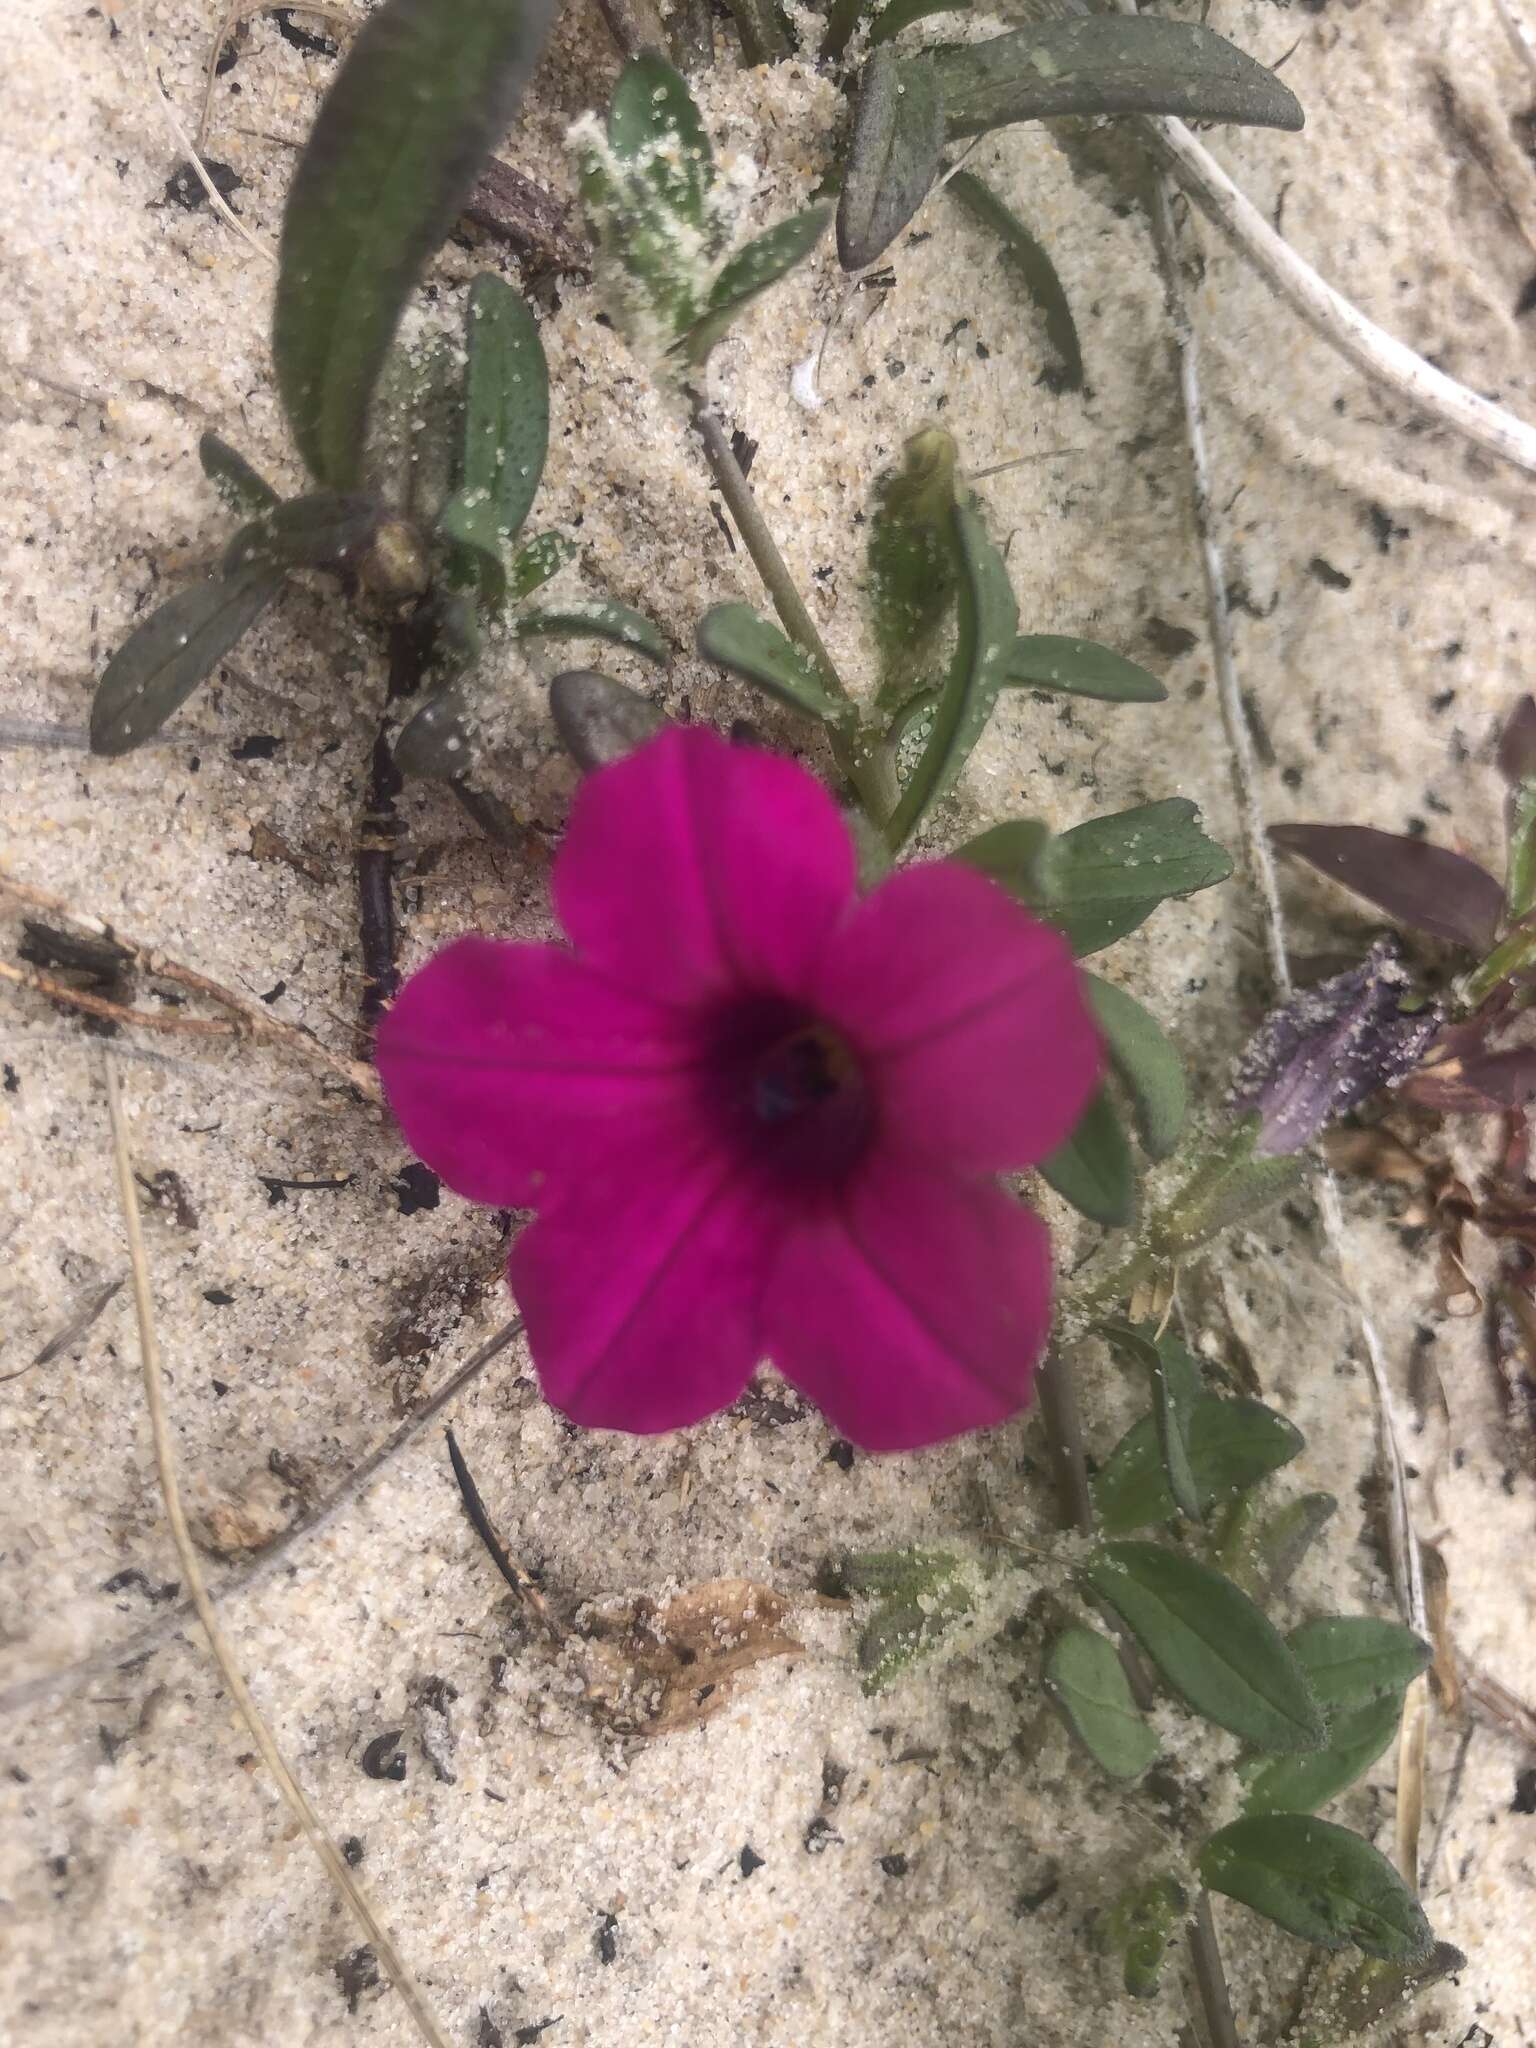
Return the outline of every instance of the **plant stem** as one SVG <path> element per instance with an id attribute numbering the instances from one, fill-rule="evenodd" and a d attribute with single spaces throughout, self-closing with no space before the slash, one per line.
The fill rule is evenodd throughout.
<path id="1" fill-rule="evenodd" d="M 843 698 L 849 695 L 787 567 L 733 451 L 723 425 L 700 393 L 689 391 L 693 419 L 709 468 L 786 632 L 816 664 L 830 690 Z M 829 728 L 828 735 L 837 763 L 859 797 L 873 823 L 883 828 L 894 808 L 896 797 L 894 765 L 873 740 Z"/>
<path id="2" fill-rule="evenodd" d="M 1189 1947 L 1200 2000 L 1213 2048 L 1241 2048 L 1219 1948 L 1209 1894 L 1202 1888 L 1197 1892 L 1188 1928 Z"/>

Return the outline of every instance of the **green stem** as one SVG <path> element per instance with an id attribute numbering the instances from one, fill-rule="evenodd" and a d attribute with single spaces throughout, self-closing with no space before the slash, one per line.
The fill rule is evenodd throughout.
<path id="1" fill-rule="evenodd" d="M 1536 959 L 1536 928 L 1523 926 L 1511 932 L 1461 984 L 1459 992 L 1469 1011 L 1477 1009 L 1505 979 L 1531 966 Z"/>
<path id="2" fill-rule="evenodd" d="M 700 394 L 689 391 L 693 419 L 709 468 L 786 632 L 816 664 L 829 688 L 844 699 L 850 697 L 769 529 L 720 421 Z M 874 824 L 883 829 L 893 810 L 896 796 L 893 764 L 870 737 L 859 731 L 841 733 L 829 726 L 827 731 L 836 760 Z"/>

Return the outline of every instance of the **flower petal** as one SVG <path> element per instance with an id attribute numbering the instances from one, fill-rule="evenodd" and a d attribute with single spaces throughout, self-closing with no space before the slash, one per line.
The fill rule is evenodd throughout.
<path id="1" fill-rule="evenodd" d="M 1045 1157 L 1070 1134 L 1097 1081 L 1101 1066 L 1100 1040 L 1065 940 L 1010 899 L 992 880 L 958 863 L 942 862 L 913 866 L 890 877 L 859 905 L 826 955 L 811 997 L 869 1063 L 885 1143 L 940 1157 L 950 1166 L 980 1172 L 1021 1168 Z"/>
<path id="2" fill-rule="evenodd" d="M 770 1246 L 759 1199 L 706 1144 L 689 1157 L 673 1156 L 661 1176 L 643 1147 L 636 1147 L 599 1178 L 556 1203 L 517 1238 L 509 1263 L 509 1279 L 526 1324 L 532 1355 L 546 1397 L 573 1421 L 588 1426 L 651 1434 L 688 1425 L 725 1407 L 740 1394 L 761 1356 L 757 1308 Z"/>
<path id="3" fill-rule="evenodd" d="M 674 1013 L 614 987 L 560 947 L 516 944 L 469 937 L 452 944 L 411 977 L 380 1023 L 375 1056 L 388 1099 L 410 1147 L 459 1194 L 476 1201 L 516 1207 L 539 1203 L 570 1182 L 604 1172 L 617 1134 L 629 1140 L 643 1130 L 659 1150 L 695 1118 L 694 1046 Z"/>
<path id="4" fill-rule="evenodd" d="M 748 988 L 798 994 L 828 932 L 851 902 L 856 860 L 850 837 L 831 795 L 804 768 L 754 748 L 732 745 L 705 728 L 669 730 L 626 758 L 590 776 L 578 792 L 553 874 L 554 901 L 562 926 L 580 952 L 620 983 L 664 1001 L 686 1004 L 723 990 Z"/>
<path id="5" fill-rule="evenodd" d="M 769 1355 L 787 1379 L 818 1403 L 838 1431 L 871 1452 L 910 1450 L 1005 1420 L 1025 1404 L 1049 1327 L 1051 1284 L 1048 1234 L 1036 1216 L 994 1185 L 938 1175 L 906 1157 L 879 1155 L 850 1188 L 844 1202 L 794 1223 L 772 1268 L 763 1299 L 763 1331 Z"/>

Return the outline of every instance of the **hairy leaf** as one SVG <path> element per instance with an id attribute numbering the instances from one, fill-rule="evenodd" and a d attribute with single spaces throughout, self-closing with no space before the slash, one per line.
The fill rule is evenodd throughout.
<path id="1" fill-rule="evenodd" d="M 1040 634 L 1019 636 L 1007 663 L 1009 684 L 1107 701 L 1145 703 L 1166 701 L 1167 689 L 1148 671 L 1115 652 L 1092 641 L 1067 636 Z"/>
<path id="2" fill-rule="evenodd" d="M 750 303 L 807 258 L 821 236 L 831 215 L 830 206 L 815 206 L 778 223 L 750 241 L 724 265 L 708 291 L 703 314 L 674 345 L 694 366 L 703 363 L 715 345 Z"/>
<path id="3" fill-rule="evenodd" d="M 254 623 L 282 589 L 283 573 L 260 561 L 229 575 L 215 576 L 163 603 L 137 628 L 111 658 L 94 695 L 90 721 L 90 742 L 93 753 L 110 756 L 128 753 L 159 729 Z"/>
<path id="4" fill-rule="evenodd" d="M 1386 1695 L 1399 1695 L 1429 1665 L 1430 1646 L 1402 1624 L 1374 1616 L 1345 1615 L 1316 1618 L 1295 1628 L 1287 1639 L 1310 1676 L 1315 1694 L 1326 1708 L 1355 1708 Z"/>
<path id="5" fill-rule="evenodd" d="M 539 55 L 554 11 L 551 0 L 388 0 L 366 20 L 322 103 L 291 186 L 284 217 L 274 314 L 273 351 L 279 389 L 297 446 L 318 481 L 340 490 L 353 488 L 360 475 L 370 403 L 391 338 L 420 269 L 461 211 L 481 163 L 504 129 Z"/>
<path id="6" fill-rule="evenodd" d="M 1136 1706 L 1115 1645 L 1098 1630 L 1074 1626 L 1055 1637 L 1043 1666 L 1047 1689 L 1071 1731 L 1108 1774 L 1121 1780 L 1137 1777 L 1159 1753 L 1158 1739 Z"/>
<path id="7" fill-rule="evenodd" d="M 1246 1398 L 1228 1398 L 1202 1392 L 1190 1405 L 1184 1432 L 1198 1512 L 1202 1515 L 1291 1461 L 1304 1449 L 1304 1438 L 1287 1419 L 1263 1404 Z M 1127 1431 L 1092 1481 L 1100 1522 L 1108 1535 L 1119 1535 L 1171 1518 L 1176 1505 L 1168 1485 L 1156 1417 L 1148 1414 Z"/>
<path id="8" fill-rule="evenodd" d="M 958 598 L 958 641 L 934 716 L 931 736 L 901 795 L 888 829 L 891 843 L 898 848 L 911 835 L 927 811 L 952 785 L 985 727 L 1003 679 L 1006 656 L 1016 634 L 1017 608 L 1003 558 L 972 507 L 959 503 L 952 514 L 952 529 L 961 570 Z"/>
<path id="9" fill-rule="evenodd" d="M 1327 1745 L 1311 1755 L 1266 1758 L 1245 1775 L 1244 1810 L 1249 1813 L 1312 1813 L 1349 1787 L 1379 1759 L 1397 1735 L 1402 1711 L 1401 1694 L 1366 1701 L 1364 1705 L 1330 1712 Z"/>
<path id="10" fill-rule="evenodd" d="M 1011 123 L 1067 114 L 1148 113 L 1297 130 L 1303 125 L 1302 109 L 1287 87 L 1273 74 L 1209 28 L 1151 16 L 1097 16 L 1041 21 L 989 41 L 941 49 L 933 55 L 943 94 L 949 138 L 958 139 Z"/>
<path id="11" fill-rule="evenodd" d="M 1092 1098 L 1068 1139 L 1036 1167 L 1042 1178 L 1065 1202 L 1089 1219 L 1107 1227 L 1124 1227 L 1132 1221 L 1136 1210 L 1137 1178 L 1130 1147 L 1113 1104 L 1102 1088 Z"/>
<path id="12" fill-rule="evenodd" d="M 944 114 L 933 66 L 922 60 L 903 62 L 886 49 L 876 49 L 863 67 L 837 210 L 838 256 L 846 272 L 860 271 L 875 262 L 910 220 L 929 191 L 938 172 L 944 140 Z"/>
<path id="13" fill-rule="evenodd" d="M 757 686 L 796 712 L 838 727 L 850 725 L 855 715 L 853 704 L 828 688 L 814 663 L 774 625 L 744 603 L 714 605 L 698 623 L 697 642 L 700 655 Z"/>
<path id="14" fill-rule="evenodd" d="M 1363 826 L 1294 823 L 1270 827 L 1270 838 L 1278 848 L 1303 860 L 1397 920 L 1453 944 L 1484 952 L 1493 943 L 1505 904 L 1499 882 L 1473 860 L 1427 842 Z"/>
<path id="15" fill-rule="evenodd" d="M 1188 1090 L 1182 1060 L 1168 1035 L 1146 1009 L 1124 991 L 1087 972 L 1082 979 L 1115 1070 L 1131 1097 L 1142 1145 L 1152 1159 L 1159 1160 L 1174 1152 L 1187 1116 Z"/>
<path id="16" fill-rule="evenodd" d="M 525 521 L 537 491 L 547 451 L 549 416 L 548 372 L 536 321 L 521 297 L 496 276 L 484 272 L 472 281 L 467 308 L 465 390 L 460 485 L 443 509 L 438 522 L 442 533 L 474 552 L 486 601 L 496 605 L 508 594 L 505 551 Z"/>
<path id="17" fill-rule="evenodd" d="M 1326 1739 L 1326 1725 L 1299 1662 L 1259 1608 L 1226 1577 L 1194 1559 L 1147 1542 L 1111 1542 L 1090 1558 L 1082 1573 L 1087 1588 L 1113 1610 L 1137 1638 L 1169 1684 L 1199 1714 L 1267 1751 L 1286 1752 L 1319 1749 Z"/>
<path id="18" fill-rule="evenodd" d="M 1017 273 L 1028 295 L 1044 317 L 1047 337 L 1058 359 L 1045 371 L 1044 380 L 1054 392 L 1081 390 L 1085 376 L 1076 324 L 1063 286 L 1049 253 L 1001 199 L 981 179 L 964 169 L 949 176 L 944 189 L 980 224 L 992 232 L 1002 246 L 1006 262 Z M 1060 641 L 1056 645 L 1088 649 L 1092 643 Z M 1120 666 L 1144 678 L 1145 673 L 1126 661 Z M 1020 641 L 1018 647 L 1029 647 L 1029 641 Z M 1092 650 L 1102 657 L 1108 650 Z M 1057 636 L 1040 636 L 1051 641 Z"/>
<path id="19" fill-rule="evenodd" d="M 1424 1956 L 1431 1947 L 1431 1931 L 1420 1906 L 1395 1869 L 1375 1848 L 1348 1830 L 1312 1816 L 1278 1813 L 1246 1816 L 1213 1834 L 1199 1853 L 1199 1870 L 1209 1889 L 1235 1899 L 1303 1939 L 1331 1949 L 1352 1942 L 1368 1954 L 1399 1962 Z"/>

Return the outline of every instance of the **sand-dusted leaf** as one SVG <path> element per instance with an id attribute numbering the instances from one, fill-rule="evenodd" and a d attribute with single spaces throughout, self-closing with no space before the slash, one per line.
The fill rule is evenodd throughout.
<path id="1" fill-rule="evenodd" d="M 1094 1094 L 1069 1138 L 1037 1166 L 1038 1173 L 1056 1193 L 1088 1219 L 1111 1228 L 1129 1225 L 1136 1211 L 1137 1175 L 1129 1141 L 1109 1096 L 1102 1088 Z"/>
<path id="2" fill-rule="evenodd" d="M 1423 1957 L 1410 1963 L 1391 1963 L 1375 1958 L 1337 1954 L 1307 1976 L 1301 2018 L 1292 2030 L 1295 2048 L 1330 2048 L 1339 2041 L 1353 2042 L 1384 2021 L 1397 2019 L 1420 1992 L 1467 1968 L 1467 1956 L 1447 1941 L 1435 1941 Z M 1476 2035 L 1470 2040 L 1464 2037 L 1458 2048 L 1476 2048 Z"/>
<path id="3" fill-rule="evenodd" d="M 1307 1815 L 1277 1813 L 1245 1816 L 1214 1834 L 1199 1852 L 1199 1872 L 1208 1888 L 1233 1898 L 1301 1938 L 1331 1949 L 1351 1942 L 1369 1954 L 1393 1961 L 1411 1961 L 1429 1952 L 1432 1932 L 1415 1897 L 1386 1858 L 1360 1837 L 1337 1825 Z"/>
<path id="4" fill-rule="evenodd" d="M 1149 16 L 1097 16 L 1042 21 L 985 42 L 947 47 L 935 53 L 950 139 L 976 135 L 1006 124 L 1068 114 L 1149 113 L 1295 130 L 1303 125 L 1302 109 L 1287 87 L 1271 72 L 1207 27 Z"/>
<path id="5" fill-rule="evenodd" d="M 405 302 L 422 266 L 460 213 L 485 155 L 503 132 L 545 40 L 554 9 L 549 0 L 388 0 L 366 20 L 323 101 L 298 166 L 285 209 L 274 314 L 273 351 L 279 389 L 296 443 L 316 479 L 334 489 L 351 489 L 359 479 L 374 388 Z"/>
<path id="6" fill-rule="evenodd" d="M 648 181 L 666 212 L 702 236 L 707 232 L 709 195 L 714 181 L 713 153 L 704 122 L 684 78 L 659 55 L 648 51 L 630 60 L 622 70 L 610 108 L 607 132 L 609 146 L 616 159 Z"/>
<path id="7" fill-rule="evenodd" d="M 944 141 L 944 117 L 935 70 L 926 60 L 902 61 L 885 48 L 875 49 L 863 67 L 838 202 L 836 226 L 839 258 L 845 271 L 860 271 L 876 261 L 910 220 L 929 192 L 939 168 Z"/>
<path id="8" fill-rule="evenodd" d="M 733 1700 L 747 1674 L 765 1660 L 798 1653 L 804 1647 L 789 1631 L 791 1601 L 768 1586 L 741 1579 L 722 1579 L 690 1587 L 661 1605 L 645 1596 L 594 1616 L 579 1660 L 585 1665 L 585 1703 L 610 1726 L 623 1733 L 653 1738 L 700 1726 Z"/>
<path id="9" fill-rule="evenodd" d="M 438 331 L 415 347 L 395 343 L 386 362 L 372 416 L 373 440 L 394 449 L 402 472 L 400 493 L 405 514 L 425 531 L 431 531 L 460 480 L 465 394 L 464 350 L 456 337 Z"/>
<path id="10" fill-rule="evenodd" d="M 1232 1556 L 1223 1555 L 1222 1562 L 1244 1588 L 1267 1605 L 1285 1590 L 1308 1552 L 1338 1510 L 1337 1498 L 1319 1490 L 1288 1501 L 1256 1525 L 1250 1519 L 1238 1535 Z"/>
<path id="11" fill-rule="evenodd" d="M 401 774 L 414 779 L 455 781 L 469 772 L 474 757 L 472 723 L 468 694 L 462 682 L 454 680 L 431 694 L 416 710 L 397 736 L 392 751 L 395 764 Z"/>
<path id="12" fill-rule="evenodd" d="M 1148 670 L 1096 642 L 1070 636 L 1039 634 L 1018 637 L 1007 664 L 1009 684 L 1107 701 L 1145 703 L 1166 701 L 1167 690 Z"/>
<path id="13" fill-rule="evenodd" d="M 1160 1751 L 1157 1737 L 1136 1706 L 1117 1649 L 1107 1636 L 1094 1629 L 1074 1626 L 1057 1635 L 1045 1658 L 1044 1674 L 1048 1692 L 1072 1732 L 1104 1770 L 1115 1778 L 1132 1779 L 1146 1769 Z"/>
<path id="14" fill-rule="evenodd" d="M 1044 318 L 1046 334 L 1057 359 L 1044 372 L 1043 381 L 1056 393 L 1081 390 L 1084 379 L 1083 361 L 1075 320 L 1064 288 L 1050 254 L 1006 204 L 977 175 L 961 169 L 946 181 L 945 190 L 980 224 L 989 230 L 1001 244 L 1006 265 L 1016 274 Z M 1092 643 L 1064 643 L 1086 647 Z"/>
<path id="15" fill-rule="evenodd" d="M 1182 1060 L 1167 1034 L 1141 1003 L 1124 991 L 1086 972 L 1082 980 L 1115 1071 L 1131 1096 L 1139 1136 L 1148 1156 L 1157 1161 L 1170 1155 L 1177 1144 L 1188 1112 L 1188 1089 Z"/>
<path id="16" fill-rule="evenodd" d="M 902 467 L 881 477 L 873 492 L 867 557 L 874 628 L 882 665 L 882 685 L 876 702 L 882 711 L 904 710 L 935 649 L 937 637 L 954 604 L 959 572 L 955 530 L 957 444 L 944 429 L 929 425 L 905 441 Z"/>
<path id="17" fill-rule="evenodd" d="M 1047 842 L 1035 862 L 1035 907 L 1062 930 L 1078 955 L 1093 953 L 1140 926 L 1162 900 L 1188 895 L 1227 879 L 1233 870 L 1229 855 L 1201 830 L 1197 805 L 1185 798 L 1171 798 L 1090 820 Z"/>
<path id="18" fill-rule="evenodd" d="M 276 504 L 279 494 L 239 452 L 210 429 L 200 436 L 198 451 L 201 467 L 229 510 L 247 519 L 257 516 Z"/>
<path id="19" fill-rule="evenodd" d="M 976 1593 L 971 1575 L 958 1558 L 942 1553 L 909 1551 L 867 1554 L 847 1561 L 843 1576 L 850 1590 L 881 1593 L 860 1632 L 857 1655 L 866 1694 L 877 1694 L 915 1663 L 935 1654 L 956 1624 L 973 1611 Z"/>
<path id="20" fill-rule="evenodd" d="M 1311 1755 L 1267 1757 L 1245 1772 L 1244 1810 L 1249 1813 L 1312 1813 L 1349 1787 L 1377 1761 L 1397 1736 L 1402 1710 L 1401 1694 L 1366 1701 L 1364 1705 L 1330 1711 L 1327 1746 Z"/>
<path id="21" fill-rule="evenodd" d="M 440 531 L 475 554 L 486 601 L 498 605 L 507 594 L 506 550 L 525 521 L 537 491 L 547 451 L 549 408 L 548 371 L 536 321 L 523 299 L 497 276 L 482 272 L 471 284 L 466 315 L 466 357 L 459 485 L 439 515 Z"/>
<path id="22" fill-rule="evenodd" d="M 1187 1901 L 1182 1887 L 1169 1875 L 1160 1875 L 1149 1880 L 1138 1880 L 1119 1894 L 1109 1906 L 1094 1918 L 1088 1940 L 1095 1953 L 1121 1958 L 1124 1987 L 1128 1995 L 1144 1998 L 1157 1993 L 1168 1946 L 1185 1912 Z"/>
<path id="23" fill-rule="evenodd" d="M 516 553 L 508 567 L 506 601 L 510 604 L 521 602 L 554 577 L 579 551 L 576 544 L 557 533 L 550 531 L 535 536 Z"/>
<path id="24" fill-rule="evenodd" d="M 279 595 L 284 573 L 261 561 L 229 575 L 217 575 L 171 598 L 141 623 L 111 658 L 96 690 L 90 717 L 90 745 L 95 754 L 113 756 L 129 752 L 161 727 Z"/>
<path id="25" fill-rule="evenodd" d="M 666 714 L 639 693 L 596 671 L 576 670 L 556 675 L 550 686 L 550 704 L 555 727 L 568 752 L 587 773 L 624 757 L 672 723 Z"/>
<path id="26" fill-rule="evenodd" d="M 546 606 L 519 614 L 511 623 L 515 637 L 596 638 L 607 640 L 657 662 L 666 659 L 668 645 L 657 627 L 640 613 L 613 600 L 592 599 Z"/>
<path id="27" fill-rule="evenodd" d="M 1205 1396 L 1199 1366 L 1177 1338 L 1167 1331 L 1160 1336 L 1116 1321 L 1097 1326 L 1112 1345 L 1147 1371 L 1153 1402 L 1152 1416 L 1167 1491 L 1174 1508 L 1188 1520 L 1201 1521 L 1206 1504 L 1193 1467 L 1190 1440 L 1193 1414 Z"/>
<path id="28" fill-rule="evenodd" d="M 341 569 L 365 552 L 379 530 L 383 516 L 380 502 L 369 495 L 318 492 L 277 503 L 241 528 L 228 543 L 220 568 L 226 576 L 257 565 L 280 570 L 303 568 Z"/>
<path id="29" fill-rule="evenodd" d="M 1184 1435 L 1198 1512 L 1203 1515 L 1293 1460 L 1304 1447 L 1304 1438 L 1283 1415 L 1249 1398 L 1228 1398 L 1202 1392 L 1189 1406 Z M 1172 1518 L 1177 1508 L 1169 1487 L 1156 1417 L 1148 1414 L 1128 1429 L 1092 1481 L 1100 1522 L 1106 1533 L 1115 1537 Z"/>
<path id="30" fill-rule="evenodd" d="M 1250 1115 L 1212 1143 L 1151 1222 L 1158 1254 L 1174 1259 L 1188 1255 L 1224 1231 L 1235 1228 L 1302 1185 L 1308 1175 L 1304 1155 L 1268 1155 L 1255 1149 L 1262 1129 L 1259 1118 Z"/>
<path id="31" fill-rule="evenodd" d="M 814 663 L 773 624 L 744 603 L 727 603 L 713 606 L 698 623 L 697 644 L 700 655 L 758 687 L 797 713 L 837 727 L 849 726 L 856 716 L 852 703 L 829 689 Z"/>
<path id="32" fill-rule="evenodd" d="M 1360 1615 L 1318 1617 L 1295 1628 L 1287 1639 L 1309 1675 L 1316 1696 L 1326 1708 L 1354 1708 L 1386 1695 L 1399 1695 L 1427 1667 L 1432 1652 L 1425 1641 L 1401 1624 L 1379 1617 Z"/>
<path id="33" fill-rule="evenodd" d="M 709 289 L 703 314 L 673 345 L 692 365 L 700 365 L 746 307 L 807 257 L 823 233 L 832 211 L 822 204 L 785 219 L 748 242 L 722 268 Z"/>
<path id="34" fill-rule="evenodd" d="M 1147 1542 L 1109 1542 L 1092 1555 L 1083 1570 L 1085 1587 L 1113 1610 L 1136 1637 L 1171 1687 L 1197 1712 L 1263 1750 L 1281 1753 L 1320 1749 L 1326 1738 L 1325 1722 L 1299 1662 L 1261 1610 L 1227 1577 L 1192 1558 Z"/>
<path id="35" fill-rule="evenodd" d="M 1004 677 L 1006 656 L 1016 634 L 1017 608 L 1004 560 L 972 506 L 958 503 L 951 516 L 955 547 L 960 565 L 957 644 L 933 718 L 931 735 L 902 792 L 887 832 L 892 845 L 899 848 L 917 827 L 928 810 L 952 785 L 985 727 Z"/>
<path id="36" fill-rule="evenodd" d="M 1504 908 L 1504 892 L 1491 874 L 1469 858 L 1421 840 L 1364 826 L 1293 823 L 1270 827 L 1270 838 L 1278 848 L 1301 859 L 1399 921 L 1448 942 L 1482 952 L 1492 945 Z"/>

